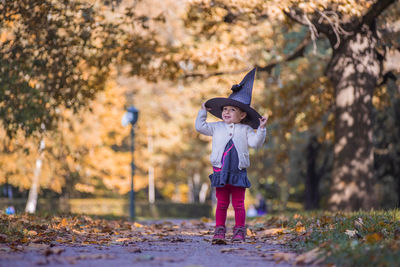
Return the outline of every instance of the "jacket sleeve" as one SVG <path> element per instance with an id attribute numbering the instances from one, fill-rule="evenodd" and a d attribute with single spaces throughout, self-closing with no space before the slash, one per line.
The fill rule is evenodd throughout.
<path id="1" fill-rule="evenodd" d="M 247 129 L 247 133 L 248 145 L 253 148 L 257 148 L 261 147 L 265 140 L 266 136 L 266 128 L 260 128 L 260 127 L 255 131 L 249 126 Z"/>
<path id="2" fill-rule="evenodd" d="M 214 130 L 213 123 L 207 123 L 206 121 L 207 115 L 207 111 L 203 109 L 201 109 L 198 113 L 195 123 L 195 127 L 198 132 L 205 135 L 210 136 L 212 136 Z"/>

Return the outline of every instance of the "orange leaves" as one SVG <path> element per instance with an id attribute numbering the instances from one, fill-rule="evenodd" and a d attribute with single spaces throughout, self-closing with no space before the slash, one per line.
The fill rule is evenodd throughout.
<path id="1" fill-rule="evenodd" d="M 64 217 L 60 223 L 61 228 L 62 227 L 66 227 L 67 225 L 67 219 L 65 218 Z"/>
<path id="2" fill-rule="evenodd" d="M 306 232 L 306 228 L 304 226 L 301 222 L 302 221 L 298 221 L 296 225 L 295 230 L 297 233 L 304 233 Z"/>
<path id="3" fill-rule="evenodd" d="M 133 226 L 137 228 L 142 228 L 143 226 L 143 225 L 136 222 L 135 223 L 134 221 Z"/>
<path id="4" fill-rule="evenodd" d="M 365 236 L 365 239 L 366 243 L 370 244 L 374 244 L 382 240 L 383 239 L 383 235 L 380 233 L 371 233 L 373 234 L 369 234 Z"/>

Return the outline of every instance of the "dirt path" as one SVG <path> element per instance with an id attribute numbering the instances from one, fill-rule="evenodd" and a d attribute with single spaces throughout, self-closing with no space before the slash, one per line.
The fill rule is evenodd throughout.
<path id="1" fill-rule="evenodd" d="M 115 267 L 134 266 L 180 266 L 187 267 L 228 266 L 232 267 L 237 266 L 292 266 L 291 264 L 283 262 L 277 264 L 275 255 L 285 252 L 285 248 L 249 232 L 251 235 L 244 244 L 233 244 L 229 242 L 225 245 L 212 245 L 210 241 L 212 237 L 212 224 L 207 222 L 183 220 L 172 220 L 174 221 L 142 222 L 138 227 L 138 233 L 128 238 L 117 239 L 113 242 L 105 245 L 91 244 L 80 245 L 76 244 L 65 244 L 54 242 L 50 245 L 42 244 L 30 244 L 17 251 L 13 251 L 4 247 L 0 247 L 0 267 L 51 266 L 91 266 L 96 267 L 111 266 Z M 230 233 L 233 225 L 228 225 L 228 230 Z"/>

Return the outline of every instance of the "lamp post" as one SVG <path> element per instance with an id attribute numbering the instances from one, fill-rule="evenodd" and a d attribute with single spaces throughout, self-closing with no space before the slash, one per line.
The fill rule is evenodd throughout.
<path id="1" fill-rule="evenodd" d="M 134 220 L 135 216 L 134 195 L 134 182 L 133 182 L 135 166 L 134 163 L 134 126 L 136 123 L 138 119 L 138 111 L 135 107 L 131 106 L 127 110 L 122 119 L 122 125 L 124 126 L 128 126 L 126 125 L 131 124 L 130 135 L 131 142 L 130 146 L 131 156 L 131 181 L 130 200 L 130 220 Z"/>

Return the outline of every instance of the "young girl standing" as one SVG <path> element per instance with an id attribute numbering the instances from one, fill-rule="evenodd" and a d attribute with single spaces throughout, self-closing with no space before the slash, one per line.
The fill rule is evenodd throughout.
<path id="1" fill-rule="evenodd" d="M 216 220 L 215 232 L 213 239 L 213 243 L 219 243 L 225 240 L 227 210 L 230 203 L 230 195 L 232 198 L 232 203 L 235 213 L 235 225 L 232 240 L 233 242 L 244 241 L 246 235 L 245 220 L 246 214 L 244 204 L 245 190 L 251 186 L 246 170 L 250 165 L 248 147 L 258 148 L 264 143 L 266 135 L 266 125 L 268 116 L 262 117 L 250 106 L 252 91 L 256 69 L 251 70 L 239 84 L 232 87 L 233 93 L 227 98 L 212 98 L 202 105 L 202 109 L 198 113 L 195 125 L 197 131 L 205 135 L 212 136 L 212 152 L 210 158 L 211 163 L 213 167 L 213 174 L 210 175 L 211 185 L 216 188 L 217 207 L 215 216 Z M 206 123 L 207 111 L 221 119 L 222 121 L 210 123 Z"/>

